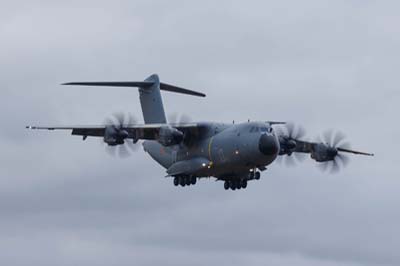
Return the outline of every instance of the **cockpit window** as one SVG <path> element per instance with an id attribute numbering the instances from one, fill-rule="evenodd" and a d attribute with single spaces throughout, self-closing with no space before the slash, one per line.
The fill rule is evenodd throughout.
<path id="1" fill-rule="evenodd" d="M 269 129 L 269 128 L 263 126 L 263 127 L 252 126 L 249 131 L 250 133 L 263 132 L 270 132 Z"/>

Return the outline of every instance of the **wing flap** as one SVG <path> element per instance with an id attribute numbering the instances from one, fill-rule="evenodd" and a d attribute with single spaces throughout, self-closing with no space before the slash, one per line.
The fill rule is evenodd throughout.
<path id="1" fill-rule="evenodd" d="M 102 137 L 104 136 L 105 129 L 103 128 L 74 128 L 73 127 L 71 135 L 85 136 Z"/>

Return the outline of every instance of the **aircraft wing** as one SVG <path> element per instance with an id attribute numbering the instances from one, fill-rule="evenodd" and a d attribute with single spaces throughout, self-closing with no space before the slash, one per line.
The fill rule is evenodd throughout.
<path id="1" fill-rule="evenodd" d="M 318 145 L 327 145 L 323 143 L 314 142 L 310 142 L 298 140 L 296 140 L 296 147 L 294 150 L 294 152 L 305 153 L 312 153 L 316 150 Z M 336 149 L 340 152 L 352 153 L 353 154 L 359 155 L 374 156 L 374 154 L 372 153 L 363 152 L 349 149 L 350 148 L 338 147 L 333 147 Z"/>
<path id="2" fill-rule="evenodd" d="M 183 132 L 196 130 L 198 127 L 198 123 L 173 123 L 169 124 L 143 124 L 125 125 L 121 128 L 129 133 L 129 138 L 142 139 L 149 140 L 153 140 L 157 139 L 159 133 L 160 127 L 170 126 L 179 130 Z M 90 126 L 28 126 L 25 128 L 35 130 L 70 130 L 72 135 L 82 136 L 85 140 L 86 137 L 103 137 L 105 133 L 106 125 L 94 125 Z"/>

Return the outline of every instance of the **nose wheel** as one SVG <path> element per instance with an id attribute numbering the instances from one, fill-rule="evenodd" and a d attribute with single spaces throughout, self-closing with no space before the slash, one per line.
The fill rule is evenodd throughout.
<path id="1" fill-rule="evenodd" d="M 248 179 L 251 180 L 256 179 L 254 180 L 259 180 L 261 176 L 261 173 L 258 171 L 253 171 L 249 173 L 249 175 Z"/>

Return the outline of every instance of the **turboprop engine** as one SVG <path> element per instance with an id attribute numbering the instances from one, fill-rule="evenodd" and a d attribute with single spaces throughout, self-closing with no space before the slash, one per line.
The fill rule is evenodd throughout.
<path id="1" fill-rule="evenodd" d="M 116 127 L 112 125 L 105 127 L 104 142 L 111 146 L 119 145 L 124 144 L 124 140 L 129 136 L 128 132 L 122 129 Z"/>
<path id="2" fill-rule="evenodd" d="M 159 143 L 165 146 L 170 146 L 178 144 L 182 142 L 184 137 L 184 134 L 180 131 L 170 126 L 163 126 L 165 127 L 161 127 L 159 131 L 158 140 Z"/>

